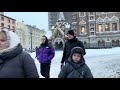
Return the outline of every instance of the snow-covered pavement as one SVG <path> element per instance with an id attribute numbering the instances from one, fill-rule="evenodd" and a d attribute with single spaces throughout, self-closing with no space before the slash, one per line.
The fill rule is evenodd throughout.
<path id="1" fill-rule="evenodd" d="M 85 58 L 87 64 L 91 70 L 91 71 L 93 74 L 94 78 L 120 78 L 120 47 L 115 47 L 117 48 L 107 49 L 86 49 L 86 53 Z M 56 51 L 55 54 L 55 56 L 52 61 L 51 65 L 50 74 L 50 78 L 57 78 L 60 71 L 60 64 L 62 56 L 63 51 Z M 35 59 L 35 53 L 31 53 L 33 54 L 30 53 L 32 57 L 34 58 L 36 66 L 37 66 L 38 72 L 40 76 L 40 78 L 43 78 L 40 73 L 40 65 L 38 61 L 38 60 Z"/>

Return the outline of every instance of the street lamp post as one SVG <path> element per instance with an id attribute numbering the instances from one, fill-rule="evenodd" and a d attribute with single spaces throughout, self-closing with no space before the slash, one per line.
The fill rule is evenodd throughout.
<path id="1" fill-rule="evenodd" d="M 88 36 L 89 44 L 89 49 L 90 47 L 90 36 Z"/>
<path id="2" fill-rule="evenodd" d="M 32 30 L 30 30 L 30 34 L 31 40 L 31 54 L 32 52 Z"/>

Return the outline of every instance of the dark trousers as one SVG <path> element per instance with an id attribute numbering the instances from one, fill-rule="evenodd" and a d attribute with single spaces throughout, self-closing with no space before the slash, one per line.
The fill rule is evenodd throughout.
<path id="1" fill-rule="evenodd" d="M 49 78 L 50 76 L 50 67 L 51 63 L 41 63 L 40 67 L 41 69 L 40 68 L 41 72 L 41 75 L 46 78 Z"/>

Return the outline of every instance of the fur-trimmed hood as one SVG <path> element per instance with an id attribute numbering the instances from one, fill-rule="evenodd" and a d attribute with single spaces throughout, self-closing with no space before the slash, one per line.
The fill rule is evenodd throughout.
<path id="1" fill-rule="evenodd" d="M 7 36 L 7 41 L 8 43 L 6 44 L 9 44 L 9 47 L 5 49 L 1 50 L 0 49 L 0 53 L 2 53 L 10 51 L 15 48 L 16 48 L 17 45 L 20 44 L 20 40 L 16 33 L 12 32 L 13 31 L 4 30 L 2 31 L 6 31 L 5 32 Z"/>

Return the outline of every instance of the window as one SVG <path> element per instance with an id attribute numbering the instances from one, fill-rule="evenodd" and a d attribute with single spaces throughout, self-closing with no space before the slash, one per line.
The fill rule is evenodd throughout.
<path id="1" fill-rule="evenodd" d="M 76 29 L 76 25 L 72 25 L 72 29 Z"/>
<path id="2" fill-rule="evenodd" d="M 15 29 L 14 25 L 13 28 L 14 29 Z"/>
<path id="3" fill-rule="evenodd" d="M 103 32 L 102 28 L 102 24 L 99 24 L 98 27 L 98 32 Z"/>
<path id="4" fill-rule="evenodd" d="M 4 23 L 1 23 L 1 27 L 4 27 Z"/>
<path id="5" fill-rule="evenodd" d="M 81 34 L 85 33 L 85 26 L 81 26 Z"/>
<path id="6" fill-rule="evenodd" d="M 84 12 L 81 12 L 81 16 L 84 16 Z"/>
<path id="7" fill-rule="evenodd" d="M 94 23 L 92 23 L 91 22 L 90 27 L 93 27 L 94 25 Z"/>
<path id="8" fill-rule="evenodd" d="M 105 41 L 104 40 L 102 41 L 98 41 L 98 46 L 101 48 L 105 47 Z"/>
<path id="9" fill-rule="evenodd" d="M 93 15 L 93 12 L 90 12 L 90 15 Z"/>
<path id="10" fill-rule="evenodd" d="M 1 17 L 1 20 L 4 21 L 4 17 Z"/>
<path id="11" fill-rule="evenodd" d="M 15 24 L 15 21 L 12 21 L 12 24 Z"/>
<path id="12" fill-rule="evenodd" d="M 109 31 L 109 23 L 106 23 L 105 26 L 105 31 Z"/>
<path id="13" fill-rule="evenodd" d="M 90 20 L 93 20 L 93 16 L 90 16 Z"/>
<path id="14" fill-rule="evenodd" d="M 112 23 L 112 29 L 113 31 L 117 30 L 117 23 Z"/>
<path id="15" fill-rule="evenodd" d="M 10 25 L 8 25 L 8 29 L 10 29 Z"/>
<path id="16" fill-rule="evenodd" d="M 8 19 L 8 23 L 10 23 L 10 19 Z"/>
<path id="17" fill-rule="evenodd" d="M 94 28 L 91 28 L 90 31 L 94 31 Z"/>
<path id="18" fill-rule="evenodd" d="M 91 32 L 91 35 L 94 35 L 94 32 Z"/>
<path id="19" fill-rule="evenodd" d="M 112 40 L 112 46 L 116 46 L 116 44 L 115 40 Z"/>
<path id="20" fill-rule="evenodd" d="M 80 12 L 80 16 L 85 16 L 85 12 Z"/>

